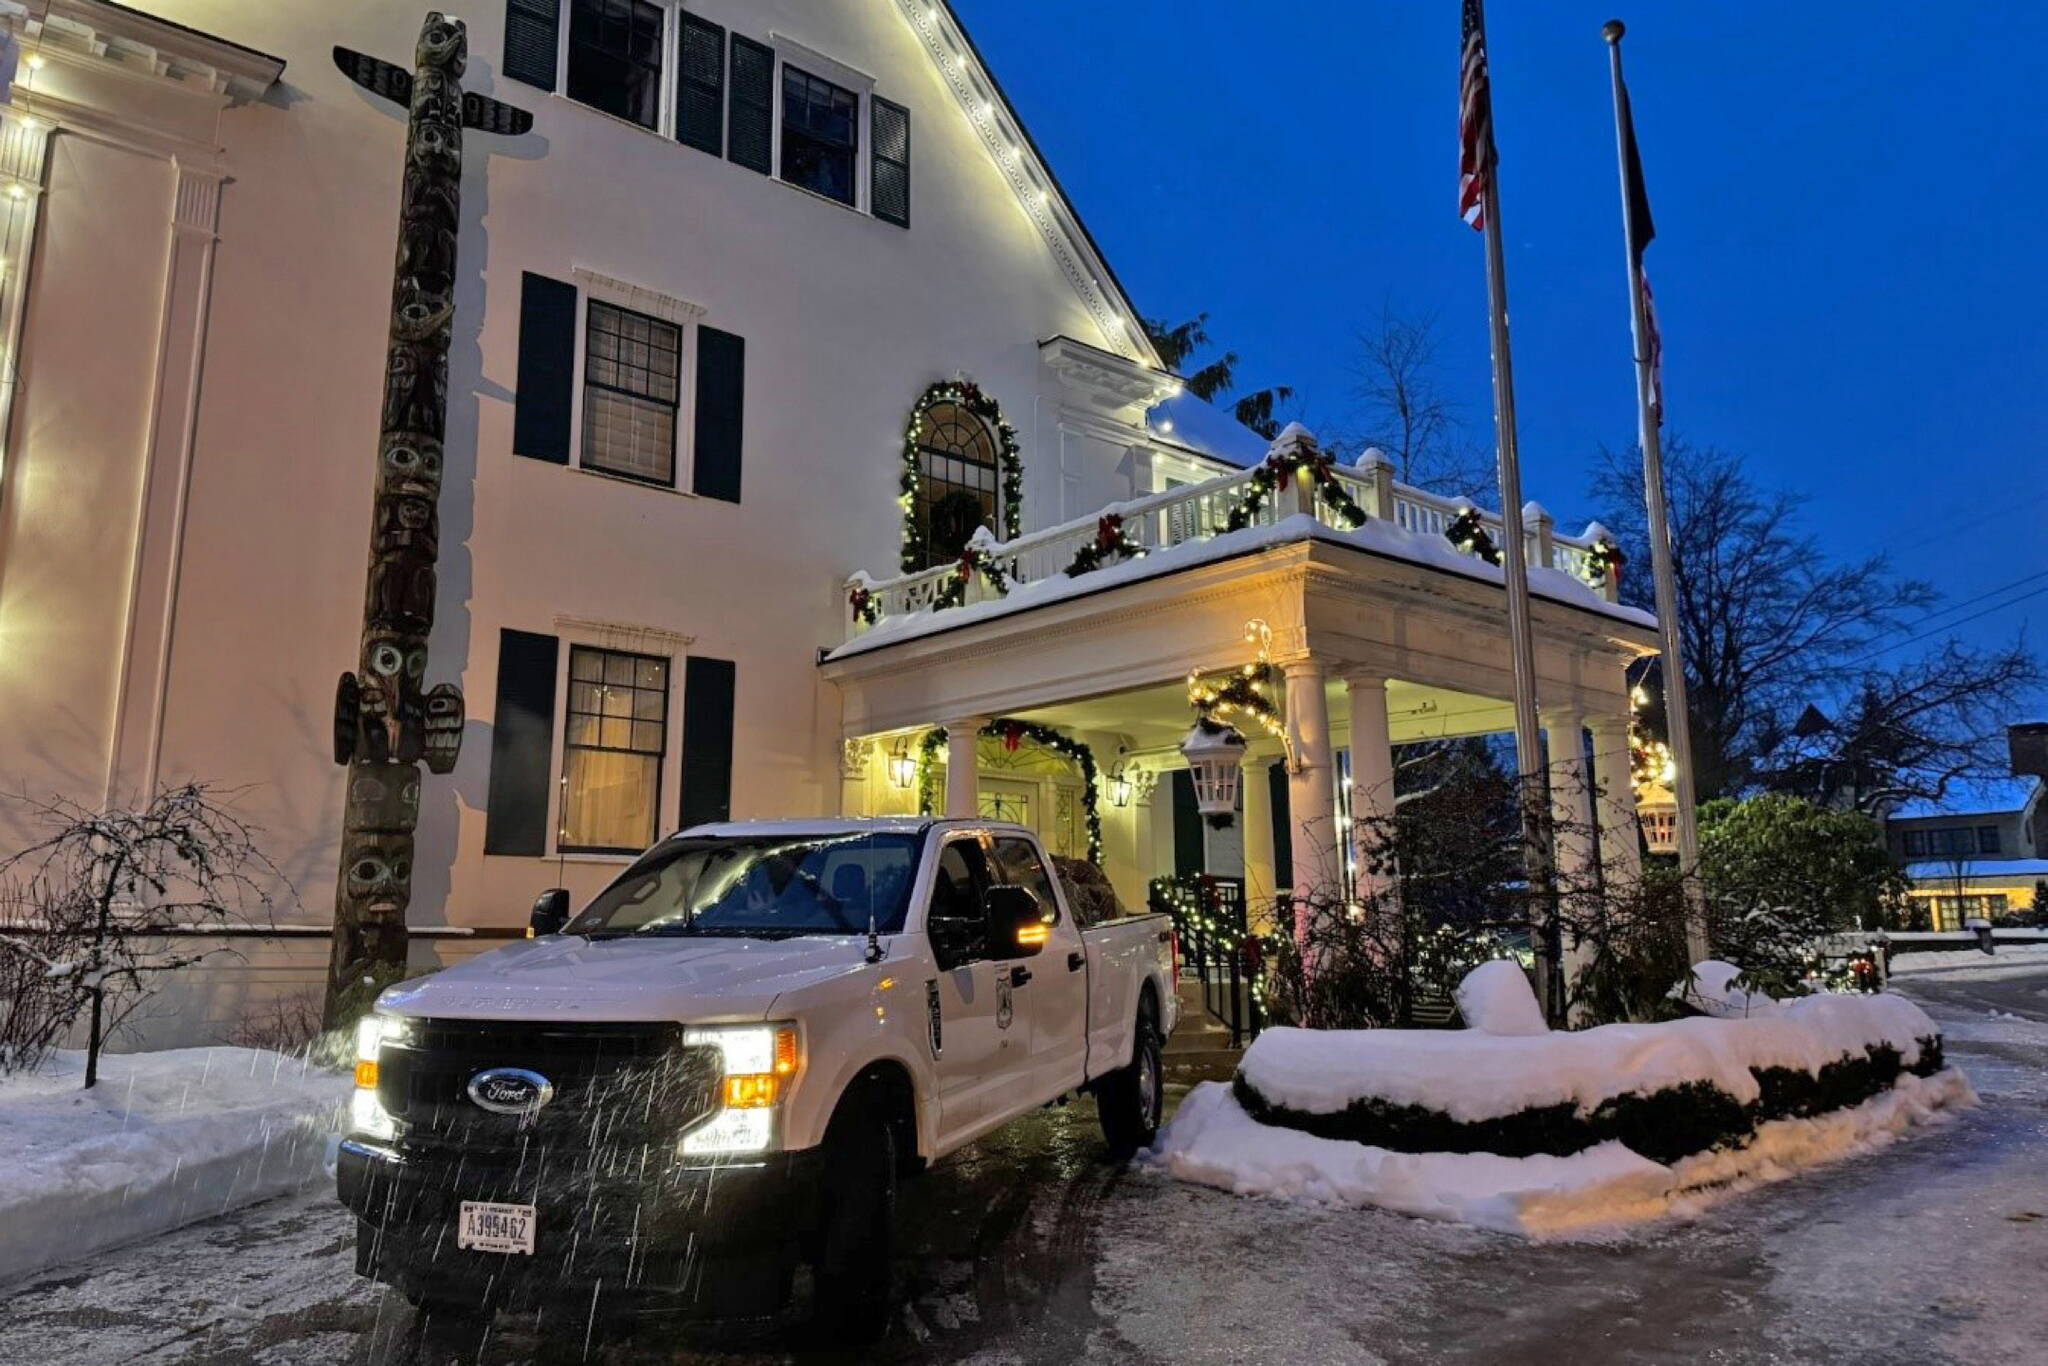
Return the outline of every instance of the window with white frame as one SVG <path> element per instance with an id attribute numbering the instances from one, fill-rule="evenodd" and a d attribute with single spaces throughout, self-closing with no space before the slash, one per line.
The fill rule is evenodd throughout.
<path id="1" fill-rule="evenodd" d="M 676 324 L 593 298 L 588 305 L 584 372 L 582 465 L 586 468 L 672 487 L 676 481 L 676 439 L 681 392 L 683 332 Z"/>
<path id="2" fill-rule="evenodd" d="M 665 6 L 642 0 L 569 0 L 567 90 L 570 98 L 651 129 L 659 128 L 664 82 L 664 58 L 667 46 Z"/>
<path id="3" fill-rule="evenodd" d="M 853 91 L 813 75 L 786 62 L 782 69 L 781 178 L 789 183 L 852 206 L 857 200 L 859 96 Z"/>
<path id="4" fill-rule="evenodd" d="M 559 847 L 564 851 L 639 853 L 654 842 L 660 802 L 662 768 L 668 728 L 669 661 L 663 657 L 577 645 L 571 647 L 564 733 Z"/>

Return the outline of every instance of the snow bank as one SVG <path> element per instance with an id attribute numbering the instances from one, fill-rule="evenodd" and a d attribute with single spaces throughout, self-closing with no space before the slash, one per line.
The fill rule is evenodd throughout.
<path id="1" fill-rule="evenodd" d="M 1845 1056 L 1858 1057 L 1873 1043 L 1896 1047 L 1908 1068 L 1920 1061 L 1921 1039 L 1939 1035 L 1939 1029 L 1917 1005 L 1894 993 L 1870 995 L 1814 995 L 1787 1003 L 1773 1013 L 1741 1019 L 1694 1018 L 1655 1024 L 1614 1024 L 1576 1032 L 1521 1036 L 1433 1030 L 1316 1031 L 1284 1027 L 1268 1029 L 1253 1042 L 1240 1063 L 1239 1077 L 1269 1104 L 1311 1114 L 1334 1114 L 1364 1100 L 1425 1107 L 1465 1123 L 1500 1118 L 1525 1110 L 1571 1102 L 1583 1113 L 1614 1097 L 1705 1080 L 1745 1105 L 1758 1099 L 1761 1090 L 1752 1068 L 1791 1068 L 1813 1073 Z"/>
<path id="2" fill-rule="evenodd" d="M 1949 1069 L 1927 1078 L 1903 1075 L 1893 1089 L 1861 1105 L 1812 1118 L 1779 1120 L 1760 1125 L 1750 1142 L 1739 1148 L 1703 1153 L 1665 1166 L 1611 1141 L 1568 1156 L 1504 1157 L 1486 1153 L 1404 1153 L 1262 1125 L 1248 1116 L 1224 1083 L 1203 1083 L 1190 1092 L 1146 1159 L 1176 1178 L 1237 1193 L 1332 1207 L 1378 1207 L 1413 1216 L 1459 1222 L 1540 1238 L 1579 1235 L 1660 1216 L 1695 1212 L 1716 1196 L 1787 1177 L 1803 1168 L 1881 1145 L 1947 1107 L 1974 1103 L 1974 1093 L 1960 1073 Z"/>
<path id="3" fill-rule="evenodd" d="M 36 1073 L 0 1078 L 0 1250 L 0 1283 L 305 1186 L 323 1177 L 329 1136 L 339 1130 L 352 1079 L 279 1054 L 255 1049 L 222 1047 L 102 1056 L 98 1086 L 82 1090 L 83 1051 L 59 1051 Z"/>

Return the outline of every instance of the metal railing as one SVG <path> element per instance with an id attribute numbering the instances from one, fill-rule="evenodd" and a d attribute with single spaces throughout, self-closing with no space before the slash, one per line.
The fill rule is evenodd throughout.
<path id="1" fill-rule="evenodd" d="M 1013 587 L 1063 575 L 1083 548 L 1095 544 L 1103 517 L 1116 516 L 1128 544 L 1147 552 L 1225 535 L 1229 515 L 1251 486 L 1257 469 L 1248 469 L 1105 506 L 1087 515 L 1000 543 L 984 529 L 970 545 L 983 560 L 996 566 Z M 1330 474 L 1369 519 L 1384 520 L 1412 534 L 1439 537 L 1472 503 L 1435 494 L 1395 481 L 1387 461 L 1370 452 L 1355 465 L 1332 465 Z M 1532 502 L 1523 512 L 1528 564 L 1560 570 L 1596 588 L 1607 601 L 1618 601 L 1615 575 L 1596 572 L 1592 551 L 1608 534 L 1595 523 L 1578 537 L 1557 534 L 1548 513 Z M 849 600 L 865 595 L 866 615 L 879 619 L 935 609 L 960 570 L 948 564 L 877 580 L 861 572 L 847 580 Z M 1294 515 L 1308 515 L 1324 525 L 1341 528 L 1346 524 L 1333 505 L 1296 478 L 1249 515 L 1247 526 L 1260 527 Z M 1315 453 L 1312 439 L 1297 437 L 1274 444 L 1273 455 L 1305 459 Z M 963 606 L 1001 595 L 975 573 L 966 584 Z M 1497 546 L 1505 533 L 1501 517 L 1482 511 L 1480 520 Z M 851 629 L 857 636 L 870 623 L 856 610 Z"/>
<path id="2" fill-rule="evenodd" d="M 1228 1030 L 1230 1048 L 1244 1048 L 1264 1025 L 1260 978 L 1261 952 L 1257 939 L 1247 931 L 1245 885 L 1241 878 L 1202 875 L 1154 878 L 1148 891 L 1151 910 L 1172 916 L 1179 940 L 1182 976 L 1199 980 L 1204 1011 Z"/>

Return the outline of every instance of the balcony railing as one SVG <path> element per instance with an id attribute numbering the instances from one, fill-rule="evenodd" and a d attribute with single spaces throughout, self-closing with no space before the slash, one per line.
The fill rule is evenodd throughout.
<path id="1" fill-rule="evenodd" d="M 1311 436 L 1290 427 L 1262 465 L 1107 506 L 1085 516 L 999 543 L 984 527 L 970 546 L 977 563 L 992 566 L 1011 589 L 1066 573 L 1080 551 L 1097 544 L 1105 517 L 1118 517 L 1126 544 L 1148 552 L 1225 535 L 1233 509 L 1242 505 L 1268 466 L 1294 473 L 1318 456 Z M 1462 499 L 1444 497 L 1395 481 L 1390 461 L 1370 450 L 1355 464 L 1330 463 L 1328 474 L 1366 518 L 1388 521 L 1405 531 L 1451 543 L 1445 533 L 1467 511 L 1475 513 L 1494 547 L 1503 544 L 1503 519 Z M 1003 595 L 986 573 L 963 571 L 956 563 L 880 580 L 857 573 L 846 582 L 855 635 L 881 619 L 978 602 Z M 1548 513 L 1533 502 L 1523 510 L 1526 563 L 1558 569 L 1584 583 L 1609 602 L 1618 601 L 1617 574 L 1609 568 L 1612 539 L 1596 522 L 1578 537 L 1557 534 Z M 1269 526 L 1284 518 L 1304 513 L 1333 528 L 1349 529 L 1339 503 L 1323 494 L 1315 480 L 1290 477 L 1285 488 L 1274 489 L 1246 519 L 1245 526 Z M 1476 547 L 1453 547 L 1478 558 Z"/>

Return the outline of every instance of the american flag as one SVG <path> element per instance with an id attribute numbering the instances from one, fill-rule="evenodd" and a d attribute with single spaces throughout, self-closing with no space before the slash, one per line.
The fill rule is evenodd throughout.
<path id="1" fill-rule="evenodd" d="M 1462 14 L 1463 41 L 1460 92 L 1460 156 L 1459 205 L 1462 218 L 1476 230 L 1484 231 L 1484 195 L 1496 161 L 1491 114 L 1490 86 L 1484 36 L 1483 12 L 1480 0 L 1464 0 Z"/>
<path id="2" fill-rule="evenodd" d="M 1636 340 L 1649 369 L 1650 406 L 1654 421 L 1662 423 L 1661 340 L 1652 293 L 1643 258 L 1647 247 L 1656 235 L 1633 124 L 1631 104 L 1624 84 L 1619 88 L 1618 113 L 1623 144 L 1624 188 L 1628 206 L 1629 248 L 1642 293 L 1644 334 Z"/>

